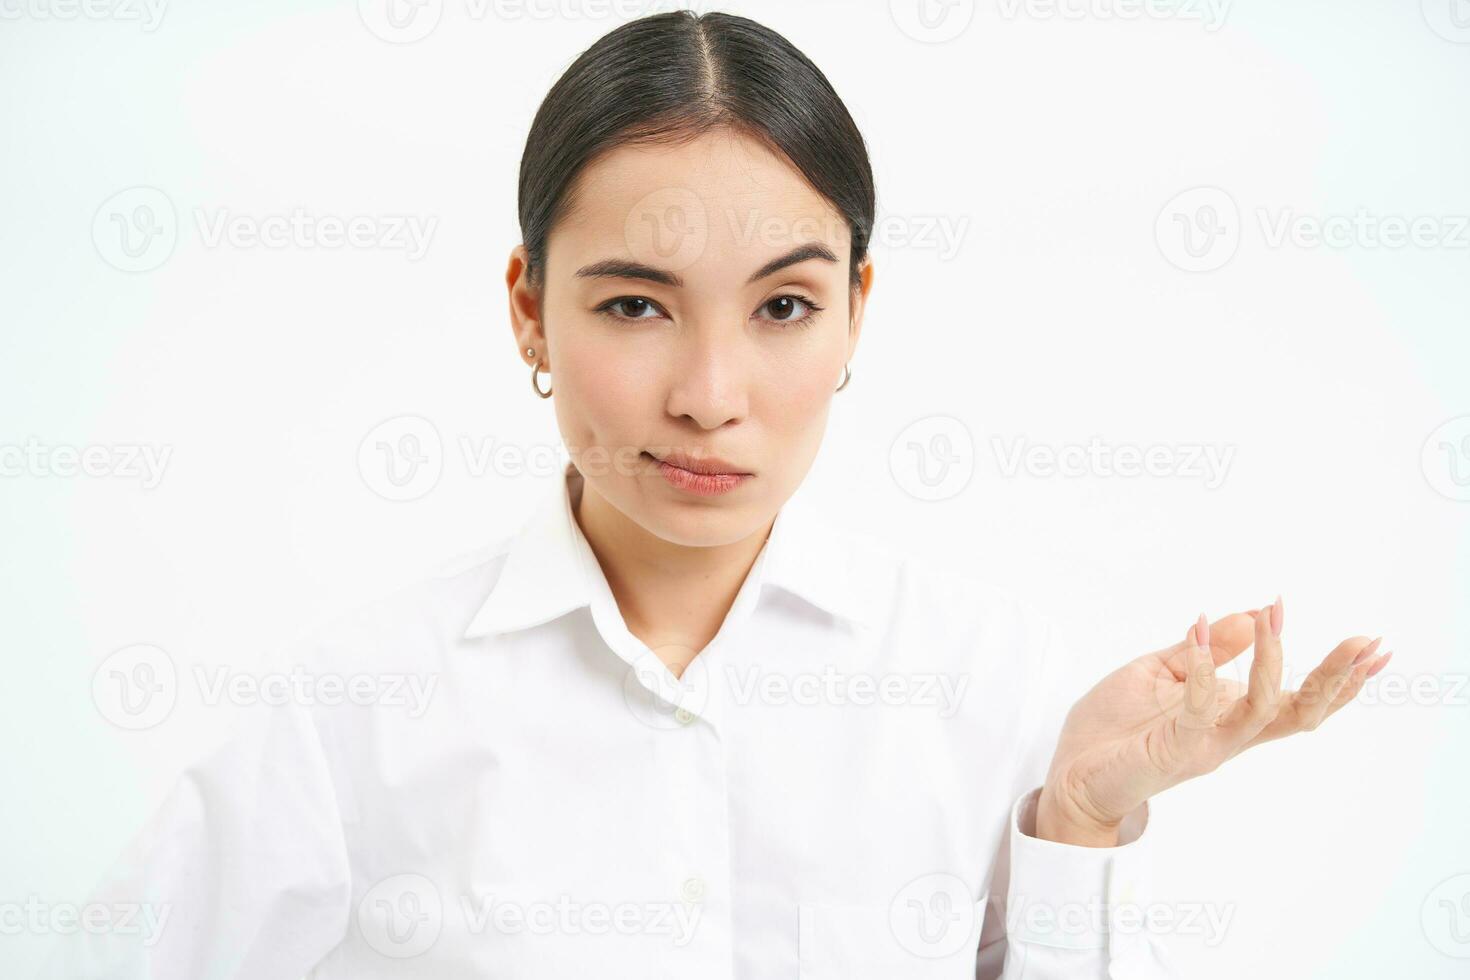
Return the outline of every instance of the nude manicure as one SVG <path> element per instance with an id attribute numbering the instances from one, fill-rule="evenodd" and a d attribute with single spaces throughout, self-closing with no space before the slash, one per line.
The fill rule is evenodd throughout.
<path id="1" fill-rule="evenodd" d="M 1382 637 L 1376 638 L 1361 651 L 1352 662 L 1352 666 L 1355 666 L 1374 654 L 1379 647 Z"/>

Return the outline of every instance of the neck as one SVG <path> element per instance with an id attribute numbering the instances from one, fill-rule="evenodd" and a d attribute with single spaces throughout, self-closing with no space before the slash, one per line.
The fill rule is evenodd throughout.
<path id="1" fill-rule="evenodd" d="M 573 512 L 602 570 L 629 631 L 652 649 L 677 677 L 717 633 L 771 531 L 771 521 L 746 538 L 728 544 L 711 546 L 683 546 L 658 537 L 610 504 L 578 474 L 572 472 Z"/>

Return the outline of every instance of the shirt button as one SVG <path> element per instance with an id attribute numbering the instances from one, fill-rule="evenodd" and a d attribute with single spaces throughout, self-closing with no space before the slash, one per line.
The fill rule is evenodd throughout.
<path id="1" fill-rule="evenodd" d="M 680 725 L 688 725 L 694 720 L 695 715 L 686 708 L 681 707 L 676 710 L 674 717 Z"/>
<path id="2" fill-rule="evenodd" d="M 696 903 L 701 902 L 705 894 L 706 886 L 704 880 L 699 877 L 692 877 L 685 880 L 681 887 L 682 897 L 686 903 Z"/>

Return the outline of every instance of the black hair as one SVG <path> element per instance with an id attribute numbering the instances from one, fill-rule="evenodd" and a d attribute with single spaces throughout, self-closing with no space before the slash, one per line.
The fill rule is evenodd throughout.
<path id="1" fill-rule="evenodd" d="M 614 28 L 581 54 L 553 85 L 535 115 L 521 159 L 517 209 L 528 260 L 527 281 L 535 288 L 542 284 L 549 233 L 566 212 L 578 175 L 598 154 L 627 143 L 676 143 L 725 126 L 757 139 L 787 158 L 815 189 L 832 203 L 851 229 L 850 280 L 853 289 L 859 285 L 859 265 L 867 254 L 875 212 L 875 187 L 866 145 L 850 114 L 822 72 L 782 35 L 748 18 L 725 13 L 682 10 L 645 16 Z"/>

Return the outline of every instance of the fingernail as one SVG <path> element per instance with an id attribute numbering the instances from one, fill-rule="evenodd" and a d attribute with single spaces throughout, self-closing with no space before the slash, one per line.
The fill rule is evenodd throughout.
<path id="1" fill-rule="evenodd" d="M 1352 666 L 1359 664 L 1375 653 L 1381 643 L 1382 637 L 1380 636 L 1364 647 L 1352 662 Z"/>
<path id="2" fill-rule="evenodd" d="M 1387 664 L 1395 651 L 1390 650 L 1389 652 L 1384 654 L 1380 657 L 1370 667 L 1366 676 L 1371 677 L 1380 672 Z"/>
<path id="3" fill-rule="evenodd" d="M 1279 594 L 1271 608 L 1271 625 L 1273 636 L 1279 637 L 1282 631 L 1284 616 L 1284 608 L 1282 599 Z"/>
<path id="4" fill-rule="evenodd" d="M 1196 625 L 1196 643 L 1202 649 L 1208 650 L 1210 645 L 1209 638 L 1209 623 L 1204 613 L 1201 613 Z"/>

